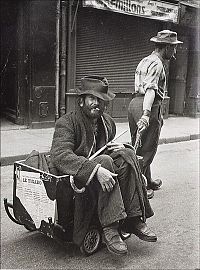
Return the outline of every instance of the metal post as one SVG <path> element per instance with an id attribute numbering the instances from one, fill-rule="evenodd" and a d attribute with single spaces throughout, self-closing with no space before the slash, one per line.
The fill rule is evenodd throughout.
<path id="1" fill-rule="evenodd" d="M 61 33 L 62 31 L 61 48 L 61 69 L 60 73 L 61 77 L 60 102 L 60 114 L 61 116 L 65 114 L 65 101 L 66 83 L 66 46 L 67 34 L 66 19 L 67 14 L 66 13 L 67 10 L 66 1 L 64 0 L 61 3 L 62 14 L 62 18 L 61 20 L 62 24 Z"/>
<path id="2" fill-rule="evenodd" d="M 55 119 L 57 120 L 59 117 L 59 71 L 60 67 L 59 54 L 60 36 L 60 0 L 57 0 L 56 11 L 56 59 L 55 76 L 55 88 L 56 86 L 55 93 Z"/>
<path id="3" fill-rule="evenodd" d="M 68 49 L 68 53 L 67 66 L 67 92 L 70 89 L 71 85 L 71 32 L 72 16 L 72 4 L 73 3 L 69 2 L 68 9 L 68 47 L 67 45 Z"/>

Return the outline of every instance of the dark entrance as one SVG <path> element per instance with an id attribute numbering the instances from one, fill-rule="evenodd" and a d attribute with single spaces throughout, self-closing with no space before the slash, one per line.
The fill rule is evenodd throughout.
<path id="1" fill-rule="evenodd" d="M 56 1 L 38 0 L 37 1 L 21 0 L 10 1 L 6 0 L 1 0 L 0 3 L 1 17 L 0 16 L 1 31 L 1 116 L 6 118 L 19 125 L 26 125 L 31 128 L 35 128 L 53 126 L 55 121 L 54 109 L 55 97 L 55 33 Z"/>
<path id="2" fill-rule="evenodd" d="M 25 116 L 27 98 L 25 94 L 25 89 L 27 86 L 26 79 L 27 79 L 25 71 L 26 64 L 25 53 L 24 44 L 25 46 L 24 39 L 25 34 L 24 27 L 24 22 L 25 18 L 23 12 L 24 12 L 23 1 L 10 1 L 2 0 L 0 3 L 1 17 L 0 15 L 1 35 L 1 93 L 1 118 L 5 117 L 13 122 L 17 124 L 27 124 L 28 120 Z"/>
<path id="3" fill-rule="evenodd" d="M 17 26 L 18 8 L 17 1 L 1 1 L 1 60 L 1 115 L 5 113 L 15 116 L 17 107 Z"/>

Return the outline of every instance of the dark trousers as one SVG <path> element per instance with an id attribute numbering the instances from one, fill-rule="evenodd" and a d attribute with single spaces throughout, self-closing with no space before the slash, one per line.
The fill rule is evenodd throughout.
<path id="1" fill-rule="evenodd" d="M 91 188 L 96 191 L 98 198 L 98 215 L 100 222 L 102 226 L 106 226 L 115 221 L 123 219 L 127 216 L 129 217 L 140 216 L 142 215 L 142 213 L 138 194 L 136 186 L 136 182 L 133 174 L 130 178 L 130 171 L 129 164 L 127 164 L 121 156 L 114 159 L 110 156 L 106 155 L 101 155 L 95 160 L 102 165 L 101 166 L 109 170 L 109 171 L 117 173 L 118 175 L 116 179 L 116 184 L 111 192 L 104 192 L 96 178 L 91 183 Z M 129 150 L 124 149 L 125 152 Z"/>
<path id="2" fill-rule="evenodd" d="M 58 183 L 57 192 L 57 199 L 59 224 L 66 228 L 66 230 L 73 221 L 73 241 L 78 245 L 80 245 L 88 229 L 91 224 L 99 224 L 103 227 L 108 225 L 116 221 L 119 221 L 128 217 L 143 216 L 144 213 L 146 218 L 150 217 L 154 214 L 149 203 L 146 192 L 145 183 L 141 181 L 138 181 L 138 170 L 134 169 L 134 163 L 130 166 L 131 162 L 127 163 L 121 154 L 117 153 L 118 151 L 110 155 L 100 155 L 94 159 L 103 167 L 109 170 L 109 171 L 117 173 L 116 184 L 111 192 L 103 192 L 100 183 L 95 176 L 86 188 L 85 192 L 78 194 L 74 192 L 67 181 Z M 129 161 L 136 155 L 132 149 L 123 149 L 123 155 L 129 156 Z"/>
<path id="3" fill-rule="evenodd" d="M 98 219 L 102 227 L 107 226 L 115 221 L 119 221 L 128 217 L 143 216 L 144 210 L 145 208 L 145 218 L 151 217 L 154 214 L 147 198 L 145 183 L 136 181 L 138 176 L 133 167 L 124 160 L 122 156 L 114 154 L 112 158 L 112 155 L 101 155 L 95 158 L 96 161 L 101 164 L 101 166 L 109 170 L 118 174 L 116 178 L 116 184 L 111 192 L 103 192 L 99 181 L 94 177 L 87 187 L 85 192 L 80 194 L 76 194 L 75 199 L 74 226 L 74 231 L 73 238 L 75 243 L 79 245 L 92 222 L 96 222 L 95 216 L 97 212 Z M 134 154 L 134 151 L 129 149 L 123 149 L 123 152 L 126 156 L 126 153 L 130 155 Z M 141 189 L 142 190 L 142 201 L 141 198 Z"/>
<path id="4" fill-rule="evenodd" d="M 143 157 L 144 164 L 143 165 L 143 174 L 146 176 L 148 184 L 151 180 L 151 168 L 150 166 L 152 162 L 157 151 L 158 144 L 162 125 L 163 125 L 163 121 L 161 113 L 161 102 L 157 101 L 153 104 L 149 123 L 149 127 L 146 129 L 142 135 L 141 142 L 141 146 L 138 147 L 137 151 L 137 155 L 139 155 Z M 132 145 L 134 146 L 136 138 L 137 130 L 137 123 L 143 113 L 143 97 L 136 97 L 134 98 L 133 98 L 129 105 L 128 112 L 129 127 L 130 127 Z"/>

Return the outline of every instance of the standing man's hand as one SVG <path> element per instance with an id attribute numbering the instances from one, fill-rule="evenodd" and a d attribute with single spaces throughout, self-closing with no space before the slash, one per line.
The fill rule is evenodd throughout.
<path id="1" fill-rule="evenodd" d="M 149 116 L 147 116 L 143 115 L 139 120 L 137 123 L 138 128 L 138 132 L 141 134 L 146 130 L 149 125 Z"/>
<path id="2" fill-rule="evenodd" d="M 111 172 L 105 168 L 101 167 L 99 167 L 99 169 L 97 171 L 96 175 L 99 182 L 102 188 L 102 189 L 104 192 L 107 191 L 109 192 L 112 191 L 114 186 L 116 182 L 113 177 L 115 177 L 118 175 L 116 174 Z"/>
<path id="3" fill-rule="evenodd" d="M 143 102 L 143 114 L 141 118 L 139 120 L 137 124 L 138 128 L 138 132 L 141 134 L 142 133 L 148 128 L 149 124 L 149 119 L 151 114 L 151 110 L 155 97 L 155 90 L 150 88 L 149 87 L 146 91 Z"/>

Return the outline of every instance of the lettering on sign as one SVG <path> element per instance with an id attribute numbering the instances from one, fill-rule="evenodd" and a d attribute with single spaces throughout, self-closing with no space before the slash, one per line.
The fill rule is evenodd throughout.
<path id="1" fill-rule="evenodd" d="M 91 7 L 99 9 L 108 10 L 116 12 L 123 13 L 129 15 L 143 16 L 152 19 L 154 19 L 178 23 L 179 8 L 178 4 L 174 4 L 161 1 L 149 0 L 150 1 L 144 0 L 83 0 L 83 7 Z"/>
<path id="2" fill-rule="evenodd" d="M 41 178 L 40 173 L 30 172 L 21 170 L 19 171 L 18 169 L 18 175 L 16 179 L 16 195 L 19 199 L 23 206 L 29 214 L 34 222 L 35 225 L 37 229 L 40 228 L 41 222 L 43 220 L 47 222 L 49 218 L 53 218 L 51 219 L 54 220 L 55 208 L 55 201 L 52 201 L 48 196 L 43 182 Z"/>

